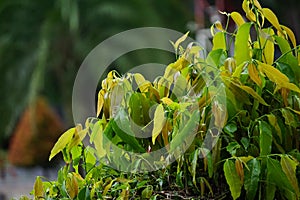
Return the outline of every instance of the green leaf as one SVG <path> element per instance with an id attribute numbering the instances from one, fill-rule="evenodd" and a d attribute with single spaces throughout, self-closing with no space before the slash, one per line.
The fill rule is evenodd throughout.
<path id="1" fill-rule="evenodd" d="M 44 197 L 44 193 L 43 184 L 41 179 L 40 176 L 37 176 L 34 184 L 34 197 L 37 199 L 43 198 Z"/>
<path id="2" fill-rule="evenodd" d="M 287 155 L 282 155 L 281 158 L 280 162 L 282 169 L 286 175 L 289 181 L 293 187 L 296 193 L 299 198 L 299 188 L 297 179 L 296 174 L 296 169 L 299 164 L 299 163 L 292 159 Z"/>
<path id="3" fill-rule="evenodd" d="M 115 119 L 111 119 L 112 127 L 113 131 L 126 143 L 134 150 L 138 152 L 142 153 L 146 152 L 144 148 L 139 144 L 138 140 L 134 137 L 134 133 L 133 133 L 129 124 L 130 124 L 127 114 L 126 115 L 125 111 L 120 110 L 117 115 Z"/>
<path id="4" fill-rule="evenodd" d="M 199 111 L 194 111 L 187 123 L 185 123 L 184 127 L 177 133 L 170 143 L 170 152 L 173 152 L 176 148 L 181 147 L 187 143 L 187 141 L 188 140 L 196 133 L 198 126 L 199 115 Z M 188 142 L 189 144 L 191 141 Z"/>
<path id="5" fill-rule="evenodd" d="M 252 200 L 255 198 L 258 187 L 260 172 L 261 171 L 260 162 L 255 158 L 247 162 L 248 169 L 245 169 L 244 171 L 245 177 L 244 182 L 244 186 L 246 191 L 247 199 Z"/>
<path id="6" fill-rule="evenodd" d="M 234 57 L 238 66 L 245 61 L 251 60 L 250 59 L 250 52 L 249 41 L 249 37 L 250 29 L 252 24 L 250 23 L 243 23 L 239 28 L 237 32 L 235 43 L 235 46 Z"/>
<path id="7" fill-rule="evenodd" d="M 206 59 L 207 64 L 211 65 L 211 66 L 219 68 L 219 67 L 223 65 L 226 59 L 226 52 L 224 50 L 220 49 L 215 49 L 217 50 L 210 51 Z"/>
<path id="8" fill-rule="evenodd" d="M 76 130 L 74 126 L 73 128 L 71 128 L 61 135 L 57 142 L 55 144 L 52 150 L 51 151 L 49 158 L 49 161 L 57 154 L 65 148 L 70 141 L 71 141 L 74 134 Z"/>
<path id="9" fill-rule="evenodd" d="M 285 120 L 285 124 L 289 126 L 295 127 L 295 128 L 297 127 L 297 123 L 294 116 L 291 112 L 291 111 L 285 108 L 283 108 L 280 110 Z"/>
<path id="10" fill-rule="evenodd" d="M 259 135 L 260 143 L 260 156 L 265 156 L 270 154 L 271 153 L 272 145 L 272 130 L 269 124 L 264 121 L 259 121 L 259 125 L 260 137 Z"/>
<path id="11" fill-rule="evenodd" d="M 234 162 L 228 159 L 227 159 L 224 164 L 223 168 L 225 176 L 227 183 L 229 186 L 231 193 L 231 195 L 234 200 L 238 198 L 240 196 L 241 192 L 242 184 L 239 176 L 236 170 Z"/>
<path id="12" fill-rule="evenodd" d="M 95 125 L 94 125 L 92 130 L 92 134 L 94 137 L 93 141 L 95 146 L 95 148 L 97 152 L 97 156 L 100 158 L 104 157 L 106 155 L 106 151 L 103 144 L 104 139 L 103 138 L 103 130 L 102 123 L 101 121 L 97 121 Z"/>
<path id="13" fill-rule="evenodd" d="M 225 33 L 223 32 L 218 32 L 214 35 L 213 40 L 213 46 L 212 50 L 220 49 L 225 50 L 226 50 L 226 44 Z"/>
<path id="14" fill-rule="evenodd" d="M 287 197 L 287 199 L 296 199 L 296 195 L 293 188 L 291 184 L 281 167 L 280 162 L 276 160 L 269 157 L 267 157 L 267 184 L 275 184 L 280 191 L 281 191 L 283 195 Z M 293 197 L 295 198 L 290 198 Z"/>

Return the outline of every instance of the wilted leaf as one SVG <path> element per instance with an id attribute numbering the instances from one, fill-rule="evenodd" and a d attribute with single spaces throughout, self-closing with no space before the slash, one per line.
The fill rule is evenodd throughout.
<path id="1" fill-rule="evenodd" d="M 175 50 L 176 52 L 180 44 L 184 41 L 185 41 L 188 36 L 189 32 L 188 32 L 182 36 L 176 41 L 174 45 Z"/>
<path id="2" fill-rule="evenodd" d="M 227 183 L 229 186 L 231 192 L 231 196 L 232 196 L 234 200 L 238 198 L 240 196 L 241 192 L 242 185 L 240 179 L 240 178 L 237 172 L 236 171 L 235 165 L 233 162 L 233 161 L 227 159 L 224 164 L 223 168 L 225 176 Z"/>

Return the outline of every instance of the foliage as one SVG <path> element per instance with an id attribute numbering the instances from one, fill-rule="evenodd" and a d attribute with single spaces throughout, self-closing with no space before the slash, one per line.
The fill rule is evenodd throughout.
<path id="1" fill-rule="evenodd" d="M 262 8 L 257 0 L 244 0 L 243 8 L 249 21 L 245 21 L 239 13 L 222 13 L 228 17 L 228 22 L 225 28 L 218 22 L 212 27 L 213 41 L 213 48 L 205 58 L 199 56 L 200 47 L 193 43 L 185 49 L 179 45 L 186 35 L 173 44 L 178 53 L 178 59 L 167 67 L 163 76 L 159 77 L 152 83 L 144 79 L 141 74 L 126 74 L 120 77 L 115 71 L 111 71 L 103 82 L 98 98 L 97 118 L 88 118 L 84 127 L 78 125 L 63 134 L 52 150 L 50 159 L 62 151 L 66 165 L 58 173 L 58 180 L 50 182 L 43 181 L 38 176 L 33 191 L 35 198 L 58 199 L 145 199 L 182 198 L 197 199 L 206 198 L 222 199 L 232 197 L 232 199 L 299 199 L 299 119 L 300 115 L 299 82 L 299 50 L 292 31 L 279 23 L 274 13 L 269 8 Z M 129 173 L 138 171 L 146 165 L 147 154 L 166 146 L 169 153 L 160 157 L 163 163 L 178 152 L 178 145 L 187 144 L 196 125 L 196 134 L 188 149 L 177 157 L 176 161 L 160 170 L 141 173 Z M 236 23 L 237 29 L 232 33 L 227 32 L 227 25 L 231 19 Z M 214 144 L 206 143 L 205 136 L 218 137 Z M 93 146 L 84 146 L 82 140 L 88 135 Z M 127 166 L 128 172 L 117 171 L 118 165 Z M 151 138 L 137 137 L 137 134 L 145 134 L 151 132 Z M 133 156 L 129 152 L 139 152 L 141 156 Z M 134 124 L 144 128 L 136 131 Z M 226 92 L 226 96 L 221 92 L 222 88 Z"/>

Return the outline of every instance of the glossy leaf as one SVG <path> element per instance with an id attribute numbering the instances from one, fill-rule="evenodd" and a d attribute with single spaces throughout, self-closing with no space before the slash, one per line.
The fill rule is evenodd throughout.
<path id="1" fill-rule="evenodd" d="M 259 181 L 261 168 L 260 166 L 260 162 L 255 158 L 254 158 L 247 162 L 247 168 L 244 170 L 245 174 L 245 179 L 244 186 L 246 191 L 247 199 L 252 200 L 254 200 L 257 192 Z"/>
<path id="2" fill-rule="evenodd" d="M 225 176 L 227 183 L 229 186 L 231 193 L 231 195 L 234 200 L 238 198 L 240 196 L 241 192 L 242 184 L 240 180 L 240 178 L 237 172 L 236 171 L 235 165 L 233 161 L 227 159 L 224 164 L 223 168 Z"/>
<path id="3" fill-rule="evenodd" d="M 282 32 L 282 30 L 277 17 L 276 16 L 273 11 L 268 8 L 262 8 L 262 11 L 264 16 L 278 31 Z"/>
<path id="4" fill-rule="evenodd" d="M 237 25 L 239 27 L 245 23 L 244 19 L 243 18 L 240 13 L 236 12 L 232 12 L 231 14 L 230 12 L 230 16 L 234 21 Z"/>
<path id="5" fill-rule="evenodd" d="M 245 61 L 249 61 L 250 59 L 250 52 L 249 41 L 249 37 L 250 29 L 252 24 L 250 23 L 244 23 L 243 26 L 242 24 L 238 30 L 236 37 L 235 46 L 234 57 L 236 61 L 238 66 Z"/>

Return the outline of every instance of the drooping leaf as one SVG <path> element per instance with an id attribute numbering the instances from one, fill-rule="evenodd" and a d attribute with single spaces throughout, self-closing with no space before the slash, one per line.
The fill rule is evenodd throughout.
<path id="1" fill-rule="evenodd" d="M 189 32 L 188 32 L 182 36 L 175 42 L 174 46 L 176 53 L 177 51 L 177 50 L 180 44 L 184 41 L 185 41 L 188 36 Z"/>
<path id="2" fill-rule="evenodd" d="M 250 59 L 250 52 L 249 41 L 249 37 L 250 29 L 252 25 L 251 23 L 244 23 L 244 24 L 240 26 L 237 32 L 235 43 L 235 46 L 234 57 L 238 66 L 245 61 L 249 61 Z"/>
<path id="3" fill-rule="evenodd" d="M 238 27 L 239 27 L 245 23 L 244 19 L 243 18 L 240 13 L 236 12 L 232 12 L 231 14 L 230 12 L 230 16 L 234 21 Z"/>
<path id="4" fill-rule="evenodd" d="M 267 122 L 263 121 L 259 121 L 259 130 L 260 134 L 259 136 L 260 152 L 260 156 L 265 156 L 270 154 L 271 153 L 272 145 L 272 130 L 270 126 Z"/>
<path id="5" fill-rule="evenodd" d="M 273 126 L 276 132 L 277 137 L 278 136 L 280 144 L 282 141 L 282 134 L 279 124 L 278 124 L 276 116 L 274 114 L 270 114 L 268 115 L 267 115 L 269 123 Z"/>
<path id="6" fill-rule="evenodd" d="M 154 126 L 152 132 L 152 143 L 155 144 L 155 141 L 158 136 L 161 132 L 163 127 L 165 124 L 166 119 L 165 117 L 164 108 L 162 104 L 159 104 L 156 109 L 154 115 Z"/>
<path id="7" fill-rule="evenodd" d="M 296 174 L 296 169 L 299 164 L 299 163 L 292 159 L 287 155 L 282 155 L 281 158 L 280 162 L 282 169 L 289 181 L 298 197 L 299 197 L 299 188 L 297 179 Z"/>
<path id="8" fill-rule="evenodd" d="M 245 179 L 244 186 L 246 191 L 247 199 L 252 200 L 254 200 L 257 192 L 259 180 L 260 172 L 261 171 L 260 166 L 260 162 L 255 158 L 254 158 L 247 162 L 248 169 L 245 169 Z"/>
<path id="9" fill-rule="evenodd" d="M 296 199 L 296 194 L 294 191 L 293 187 L 288 179 L 286 175 L 282 169 L 280 162 L 272 158 L 268 157 L 267 160 L 267 184 L 269 185 L 275 184 L 280 191 L 281 189 L 282 194 L 288 199 Z"/>
<path id="10" fill-rule="evenodd" d="M 229 186 L 231 193 L 231 195 L 234 200 L 238 198 L 240 196 L 241 192 L 242 185 L 240 179 L 240 178 L 236 170 L 234 162 L 228 159 L 227 159 L 224 164 L 223 168 L 225 176 L 227 183 Z"/>
<path id="11" fill-rule="evenodd" d="M 246 0 L 244 0 L 242 4 L 242 7 L 244 11 L 246 14 L 246 16 L 250 21 L 255 22 L 256 22 L 256 17 L 252 10 L 251 8 L 250 10 L 250 1 Z"/>
<path id="12" fill-rule="evenodd" d="M 75 176 L 74 176 L 70 173 L 69 173 L 67 178 L 66 181 L 66 189 L 70 198 L 73 199 L 77 196 L 79 191 L 78 182 Z"/>
<path id="13" fill-rule="evenodd" d="M 76 130 L 75 126 L 74 128 L 71 128 L 61 135 L 57 142 L 55 144 L 52 150 L 51 151 L 49 158 L 49 161 L 57 154 L 65 148 L 70 141 L 71 141 L 74 134 Z"/>
<path id="14" fill-rule="evenodd" d="M 249 63 L 248 66 L 248 70 L 249 76 L 253 82 L 257 84 L 260 87 L 262 87 L 262 81 L 260 77 L 257 69 L 254 63 Z"/>
<path id="15" fill-rule="evenodd" d="M 277 17 L 276 16 L 273 11 L 268 8 L 262 8 L 262 11 L 264 16 L 278 31 L 282 32 L 282 30 Z"/>
<path id="16" fill-rule="evenodd" d="M 186 122 L 184 127 L 177 133 L 170 143 L 170 152 L 172 152 L 177 148 L 182 148 L 187 142 L 190 143 L 193 141 L 189 141 L 196 132 L 198 127 L 199 121 L 198 123 L 199 117 L 199 111 L 194 111 L 187 122 Z"/>
<path id="17" fill-rule="evenodd" d="M 296 38 L 293 32 L 290 28 L 283 25 L 281 25 L 281 27 L 286 33 L 290 39 L 294 48 L 296 47 Z"/>
<path id="18" fill-rule="evenodd" d="M 92 130 L 92 134 L 94 137 L 95 138 L 91 141 L 94 143 L 96 151 L 97 151 L 97 156 L 100 158 L 104 157 L 106 155 L 106 151 L 103 144 L 104 141 L 103 136 L 103 130 L 102 123 L 101 121 L 97 121 Z"/>
<path id="19" fill-rule="evenodd" d="M 284 108 L 280 109 L 280 110 L 285 120 L 285 124 L 289 126 L 296 127 L 297 127 L 297 123 L 294 116 L 289 109 Z"/>

